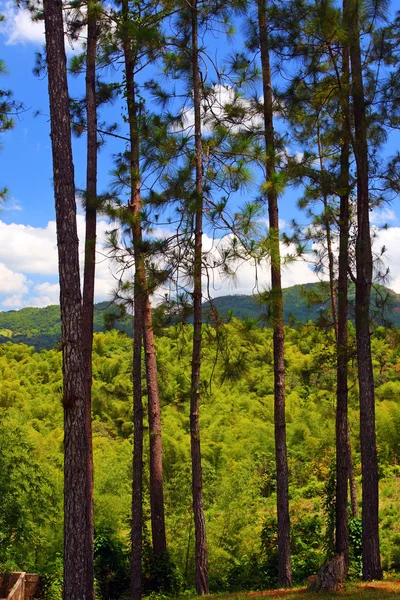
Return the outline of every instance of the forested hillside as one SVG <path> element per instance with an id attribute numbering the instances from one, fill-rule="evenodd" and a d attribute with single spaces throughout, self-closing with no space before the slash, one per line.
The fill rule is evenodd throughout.
<path id="1" fill-rule="evenodd" d="M 61 333 L 60 311 L 58 306 L 54 305 L 43 308 L 26 308 L 15 311 L 0 312 L 0 344 L 9 340 L 18 343 L 23 343 L 33 346 L 38 350 L 53 348 L 59 340 Z M 329 323 L 331 314 L 329 291 L 326 283 L 297 285 L 283 290 L 285 322 L 293 325 L 324 319 Z M 247 295 L 231 295 L 218 297 L 203 304 L 204 319 L 213 324 L 213 310 L 216 308 L 221 318 L 255 319 L 260 326 L 270 326 L 267 298 Z M 376 325 L 384 324 L 400 327 L 400 296 L 380 285 L 376 285 L 372 295 L 373 303 L 371 308 Z M 132 334 L 132 318 L 128 315 L 121 316 L 120 311 L 110 301 L 95 304 L 94 317 L 94 332 L 104 332 L 110 328 L 125 332 L 128 336 Z M 179 312 L 171 317 L 164 310 L 162 321 L 171 321 L 176 322 L 180 320 Z M 350 301 L 354 304 L 354 286 L 350 290 Z M 187 321 L 192 322 L 190 312 Z"/>
<path id="2" fill-rule="evenodd" d="M 276 585 L 277 564 L 273 430 L 272 330 L 259 328 L 251 322 L 235 321 L 217 328 L 204 326 L 201 422 L 204 469 L 204 498 L 209 540 L 210 586 L 213 591 L 263 588 Z M 0 430 L 0 513 L 1 565 L 8 568 L 44 572 L 58 576 L 61 568 L 62 540 L 62 467 L 63 414 L 61 398 L 61 353 L 56 350 L 37 352 L 25 345 L 7 343 L 0 346 Z M 299 584 L 314 573 L 332 548 L 334 460 L 335 374 L 335 352 L 332 334 L 311 324 L 296 329 L 286 328 L 287 404 L 288 450 L 294 581 Z M 132 463 L 132 416 L 131 341 L 123 334 L 113 331 L 95 334 L 93 365 L 93 440 L 95 472 L 95 520 L 96 578 L 105 598 L 119 598 L 128 585 Z M 152 562 L 148 536 L 150 531 L 148 479 L 145 475 L 145 521 L 147 533 L 143 566 L 145 587 L 149 591 L 157 578 L 165 576 L 174 589 L 192 587 L 194 574 L 193 534 L 190 510 L 189 373 L 192 326 L 166 328 L 157 340 L 163 430 L 165 493 L 168 544 L 174 568 Z M 400 416 L 400 357 L 399 330 L 376 329 L 372 341 L 377 403 L 377 431 L 381 500 L 382 553 L 385 570 L 400 568 L 400 490 L 399 486 Z M 358 497 L 360 492 L 360 461 L 358 435 L 358 388 L 354 361 L 349 372 L 350 428 Z M 351 573 L 357 577 L 360 567 L 360 522 L 354 515 L 350 522 L 352 546 Z M 148 460 L 148 439 L 145 435 L 145 464 Z M 350 328 L 351 346 L 354 352 L 354 328 Z M 57 576 L 50 585 L 57 589 Z"/>

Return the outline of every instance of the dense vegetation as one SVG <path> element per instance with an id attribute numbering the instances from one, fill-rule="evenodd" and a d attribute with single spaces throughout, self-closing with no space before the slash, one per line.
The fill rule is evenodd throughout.
<path id="1" fill-rule="evenodd" d="M 60 310 L 57 304 L 43 308 L 25 308 L 20 310 L 0 312 L 0 344 L 9 341 L 28 344 L 38 350 L 55 348 L 61 334 Z M 285 322 L 293 325 L 326 318 L 326 323 L 329 324 L 330 304 L 326 283 L 297 285 L 283 289 Z M 245 295 L 230 295 L 218 297 L 204 303 L 204 318 L 212 323 L 213 321 L 211 306 L 216 308 L 222 318 L 234 317 L 240 319 L 256 319 L 259 324 L 268 326 L 268 314 L 266 302 L 255 296 Z M 400 296 L 380 285 L 376 285 L 372 294 L 374 318 L 375 323 L 400 326 Z M 132 336 L 132 318 L 128 315 L 121 315 L 119 310 L 112 303 L 104 301 L 96 304 L 94 312 L 94 332 L 104 332 L 110 328 L 125 332 L 128 336 Z M 162 323 L 168 320 L 176 321 L 178 316 L 168 319 L 168 314 L 158 315 Z M 354 288 L 351 288 L 350 299 L 354 304 Z M 188 316 L 188 321 L 192 322 L 192 317 Z"/>
<path id="2" fill-rule="evenodd" d="M 258 328 L 251 320 L 235 321 L 218 327 L 204 326 L 201 423 L 203 432 L 204 496 L 209 540 L 210 586 L 213 591 L 263 588 L 276 585 L 276 535 L 273 424 L 272 330 Z M 38 352 L 26 345 L 8 343 L 0 346 L 0 404 L 1 410 L 0 463 L 0 566 L 6 568 L 29 570 L 50 574 L 55 598 L 62 552 L 62 495 L 63 435 L 61 353 L 56 349 Z M 334 467 L 335 351 L 332 333 L 309 323 L 297 329 L 286 328 L 287 416 L 294 581 L 302 583 L 332 551 L 332 524 Z M 112 331 L 95 335 L 93 365 L 93 440 L 95 471 L 95 559 L 99 598 L 119 598 L 128 585 L 132 458 L 132 387 L 130 361 L 132 341 L 122 333 Z M 154 563 L 149 542 L 148 480 L 146 475 L 145 492 L 146 539 L 143 566 L 144 589 L 187 589 L 193 587 L 194 567 L 192 519 L 191 514 L 189 420 L 191 325 L 165 328 L 157 340 L 157 346 L 163 426 L 165 494 L 168 544 L 174 566 Z M 377 431 L 380 473 L 382 552 L 384 570 L 389 571 L 400 568 L 399 460 L 400 444 L 400 356 L 399 331 L 377 327 L 372 339 L 377 405 Z M 358 387 L 354 362 L 354 330 L 351 326 L 350 389 L 350 419 L 357 483 L 360 479 L 358 428 Z M 352 518 L 350 526 L 352 542 L 352 576 L 360 574 L 360 535 L 358 518 Z M 145 452 L 148 457 L 148 440 L 145 435 Z"/>
<path id="3" fill-rule="evenodd" d="M 131 600 L 141 600 L 143 591 L 172 592 L 194 585 L 197 593 L 279 585 L 288 588 L 314 572 L 323 560 L 333 558 L 330 591 L 352 575 L 375 581 L 399 565 L 396 508 L 397 493 L 399 332 L 385 329 L 399 314 L 399 298 L 371 285 L 387 277 L 381 258 L 386 252 L 372 247 L 374 210 L 398 195 L 400 155 L 391 156 L 394 129 L 399 129 L 399 19 L 384 1 L 335 0 L 278 2 L 262 0 L 122 0 L 116 3 L 47 0 L 21 3 L 44 22 L 46 53 L 37 57 L 36 72 L 47 74 L 60 291 L 60 319 L 56 306 L 41 314 L 31 308 L 3 320 L 2 341 L 27 339 L 47 351 L 7 343 L 2 347 L 1 496 L 3 566 L 54 572 L 45 584 L 44 597 L 56 596 L 62 559 L 64 600 L 95 600 L 95 581 L 99 598 L 120 598 L 129 593 Z M 113 224 L 105 246 L 118 274 L 115 300 L 133 314 L 133 341 L 112 327 L 118 316 L 109 312 L 103 326 L 110 332 L 93 335 L 97 216 L 102 212 Z M 244 321 L 234 321 L 229 305 L 203 307 L 205 276 L 234 278 L 240 265 L 253 264 L 256 275 L 262 262 L 269 262 L 271 288 L 260 296 L 265 309 L 237 308 Z M 315 270 L 329 280 L 324 293 L 308 288 L 310 306 L 300 305 L 298 289 L 282 292 L 282 264 L 309 254 Z M 82 277 L 76 216 L 76 186 L 71 132 L 87 133 L 84 260 Z M 119 142 L 106 194 L 98 195 L 97 150 L 110 134 Z M 301 188 L 297 206 L 303 210 L 309 225 L 293 221 L 282 237 L 279 207 L 287 186 Z M 65 32 L 71 40 L 85 39 L 81 52 L 66 63 Z M 117 123 L 108 123 L 106 104 L 123 101 Z M 8 129 L 9 94 L 1 91 L 2 130 Z M 157 289 L 166 297 L 163 306 L 152 311 L 150 299 Z M 81 93 L 71 99 L 69 74 L 77 74 Z M 228 39 L 235 39 L 230 54 L 218 57 Z M 131 318 L 124 315 L 119 329 L 130 330 Z M 361 482 L 360 519 L 355 497 Z M 61 488 L 63 492 L 63 539 L 61 544 Z M 325 589 L 320 573 L 315 586 Z M 315 324 L 303 322 L 319 313 Z"/>

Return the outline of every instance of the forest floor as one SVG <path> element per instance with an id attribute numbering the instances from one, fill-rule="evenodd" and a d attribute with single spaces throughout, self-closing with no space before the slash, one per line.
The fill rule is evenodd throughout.
<path id="1" fill-rule="evenodd" d="M 269 600 L 267 599 L 288 600 L 353 600 L 367 599 L 374 600 L 395 600 L 395 598 L 400 598 L 400 581 L 375 581 L 375 582 L 347 584 L 343 589 L 335 593 L 320 593 L 308 592 L 305 588 L 290 590 L 273 590 L 261 592 L 254 592 L 230 594 L 222 594 L 214 596 L 216 600 Z"/>

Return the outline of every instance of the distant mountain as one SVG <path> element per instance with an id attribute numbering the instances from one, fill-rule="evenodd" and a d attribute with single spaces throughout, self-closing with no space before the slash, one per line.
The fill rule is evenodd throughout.
<path id="1" fill-rule="evenodd" d="M 292 286 L 283 290 L 284 308 L 284 315 L 285 323 L 291 323 L 324 320 L 328 321 L 331 317 L 331 306 L 329 288 L 328 283 L 312 283 Z M 230 315 L 240 319 L 251 318 L 268 325 L 268 293 L 260 297 L 247 295 L 220 296 L 204 304 L 211 322 L 212 320 L 212 307 L 216 308 L 220 316 L 226 318 Z M 375 285 L 371 293 L 371 304 L 374 321 L 379 324 L 393 325 L 400 328 L 400 295 L 381 285 Z M 354 321 L 354 312 L 355 292 L 354 285 L 351 285 L 349 291 L 349 317 Z"/>
<path id="2" fill-rule="evenodd" d="M 59 306 L 55 305 L 42 308 L 26 308 L 16 311 L 0 312 L 0 344 L 8 341 L 21 342 L 34 346 L 38 350 L 51 348 L 56 345 L 60 337 L 61 327 Z M 329 289 L 325 283 L 297 285 L 284 289 L 284 310 L 285 322 L 294 325 L 307 322 L 308 320 L 325 322 L 329 325 L 330 313 Z M 266 292 L 262 298 L 249 295 L 238 295 L 222 296 L 204 304 L 204 318 L 213 323 L 213 313 L 216 309 L 221 318 L 255 319 L 261 326 L 268 326 L 268 300 Z M 372 304 L 375 321 L 379 324 L 392 324 L 400 328 L 400 296 L 387 288 L 377 285 L 372 292 Z M 102 302 L 95 305 L 94 330 L 97 332 L 112 328 L 131 334 L 132 322 L 130 315 L 119 317 L 118 309 L 107 302 Z M 354 287 L 350 287 L 350 319 L 354 313 Z"/>
<path id="3" fill-rule="evenodd" d="M 61 332 L 61 325 L 60 310 L 58 305 L 52 305 L 44 308 L 25 308 L 15 311 L 0 312 L 0 344 L 9 341 L 17 343 L 21 342 L 30 345 L 35 346 L 37 350 L 54 348 L 60 338 Z M 108 302 L 104 301 L 96 304 L 94 314 L 94 332 L 104 331 L 108 328 L 112 328 L 124 331 L 129 334 L 131 327 L 131 320 L 129 316 L 114 321 L 110 316 L 114 313 L 118 318 L 118 309 Z M 105 320 L 108 324 L 106 327 Z"/>

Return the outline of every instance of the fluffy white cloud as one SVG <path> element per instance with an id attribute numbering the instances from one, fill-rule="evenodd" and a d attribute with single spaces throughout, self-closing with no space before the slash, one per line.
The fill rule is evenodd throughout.
<path id="1" fill-rule="evenodd" d="M 13 45 L 21 43 L 27 43 L 44 44 L 44 23 L 41 21 L 32 21 L 31 13 L 26 8 L 17 8 L 14 2 L 7 2 L 2 8 L 2 12 L 5 17 L 5 21 L 1 28 L 2 33 L 6 38 L 6 44 Z"/>
<path id="2" fill-rule="evenodd" d="M 52 275 L 57 274 L 57 266 L 58 262 L 56 240 L 56 226 L 54 221 L 50 221 L 45 228 L 37 228 L 27 225 L 17 224 L 13 223 L 9 224 L 0 221 L 0 261 L 7 264 L 9 268 L 15 271 L 26 273 L 46 275 Z"/>
<path id="3" fill-rule="evenodd" d="M 0 296 L 3 308 L 10 309 L 20 308 L 24 306 L 45 306 L 59 303 L 59 287 L 57 281 L 57 255 L 55 223 L 52 221 L 42 228 L 13 224 L 6 224 L 0 221 Z M 270 285 L 269 263 L 265 261 L 262 265 L 255 266 L 249 262 L 237 263 L 235 278 L 228 278 L 220 273 L 213 271 L 209 282 L 204 281 L 204 293 L 208 288 L 213 296 L 236 294 L 250 294 L 264 289 Z M 110 260 L 106 246 L 106 231 L 112 228 L 103 218 L 98 223 L 95 299 L 99 301 L 111 298 L 121 273 L 120 267 Z M 379 253 L 381 246 L 385 247 L 383 258 L 384 264 L 390 268 L 390 278 L 387 285 L 400 294 L 400 227 L 393 227 L 379 232 L 374 240 L 375 252 Z M 284 261 L 282 277 L 284 287 L 318 280 L 306 256 L 293 261 Z M 204 233 L 203 242 L 205 251 L 215 252 L 229 243 L 229 235 L 217 241 Z M 84 216 L 80 214 L 77 218 L 81 264 L 83 269 L 84 253 Z M 283 258 L 292 253 L 293 249 L 282 246 L 281 250 Z M 163 289 L 154 298 L 155 303 L 163 294 Z M 157 235 L 169 235 L 165 230 L 161 230 Z M 36 275 L 42 278 L 38 281 L 34 281 Z M 126 274 L 133 277 L 131 272 Z"/>
<path id="4" fill-rule="evenodd" d="M 49 281 L 36 284 L 28 279 L 26 274 L 32 276 L 44 276 L 54 279 L 58 274 L 58 262 L 56 232 L 56 225 L 54 221 L 50 221 L 46 227 L 41 228 L 12 223 L 8 225 L 0 220 L 0 280 L 2 284 L 0 290 L 1 296 L 8 296 L 1 302 L 4 308 L 19 308 L 23 306 L 36 306 L 40 307 L 59 303 L 59 284 Z M 109 298 L 116 281 L 111 262 L 107 257 L 107 252 L 104 248 L 106 240 L 106 232 L 109 226 L 106 221 L 100 220 L 98 224 L 97 250 L 96 301 Z M 84 240 L 85 224 L 83 215 L 78 215 L 77 220 L 82 272 L 84 259 Z"/>
<path id="5" fill-rule="evenodd" d="M 1 283 L 0 290 L 0 294 L 6 295 L 7 294 L 25 294 L 28 290 L 28 279 L 24 274 L 19 272 L 15 272 L 9 268 L 3 263 L 0 263 L 0 279 Z"/>
<path id="6" fill-rule="evenodd" d="M 238 262 L 231 268 L 234 272 L 234 277 L 227 277 L 220 273 L 216 272 L 212 272 L 210 281 L 204 283 L 204 292 L 209 288 L 211 295 L 218 296 L 236 294 L 249 294 L 261 292 L 270 286 L 270 266 L 268 260 L 264 260 L 261 265 L 255 266 L 254 262 L 250 261 L 245 262 L 243 261 Z M 305 256 L 294 260 L 287 258 L 294 253 L 294 248 L 285 246 L 281 243 L 282 269 L 282 282 L 284 287 L 289 287 L 293 285 L 314 282 L 319 280 Z M 229 235 L 226 240 L 219 240 L 216 242 L 204 234 L 203 239 L 203 245 L 206 250 L 210 251 L 217 250 L 218 246 L 223 248 L 228 242 Z"/>
<path id="7" fill-rule="evenodd" d="M 59 283 L 53 284 L 46 282 L 36 285 L 34 288 L 34 295 L 31 297 L 30 302 L 31 306 L 38 307 L 42 307 L 57 304 L 59 304 Z"/>
<path id="8" fill-rule="evenodd" d="M 44 45 L 45 41 L 45 29 L 43 21 L 33 21 L 31 12 L 25 8 L 16 6 L 14 2 L 9 1 L 5 3 L 0 3 L 1 13 L 5 16 L 5 21 L 1 24 L 0 31 L 5 38 L 6 45 L 13 45 L 30 43 L 38 45 Z M 65 36 L 65 46 L 68 53 L 81 50 L 81 42 L 70 43 L 67 36 Z M 81 39 L 86 35 L 84 30 Z M 67 11 L 65 14 L 67 18 Z"/>
<path id="9" fill-rule="evenodd" d="M 216 84 L 206 101 L 202 103 L 202 130 L 205 135 L 210 134 L 212 130 L 211 124 L 215 119 L 223 121 L 232 131 L 236 131 L 241 128 L 243 129 L 247 128 L 251 129 L 260 127 L 262 124 L 262 117 L 252 107 L 250 101 L 242 98 L 238 98 L 233 87 Z M 247 114 L 238 126 L 234 121 L 229 119 L 226 110 L 226 106 L 234 104 L 239 108 L 243 108 Z M 194 107 L 182 110 L 181 114 L 183 123 L 183 128 L 187 130 L 194 127 Z M 175 131 L 179 132 L 181 128 L 176 126 Z"/>

